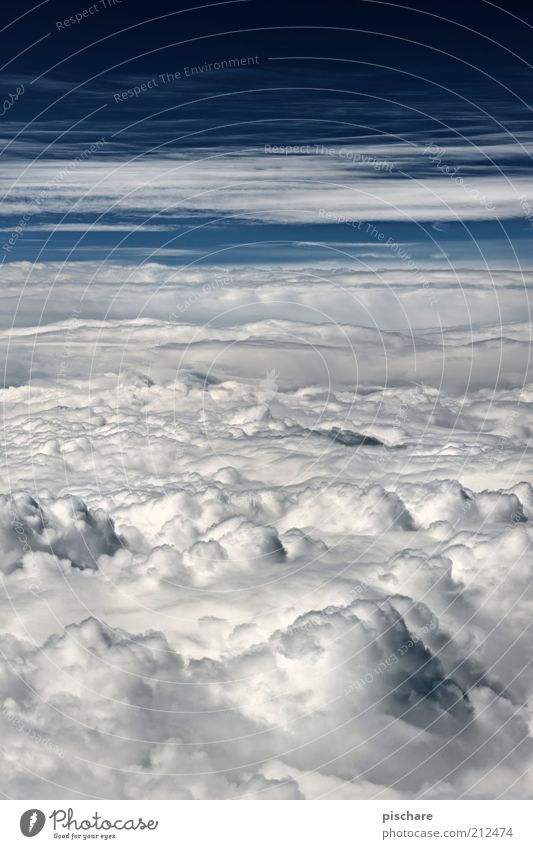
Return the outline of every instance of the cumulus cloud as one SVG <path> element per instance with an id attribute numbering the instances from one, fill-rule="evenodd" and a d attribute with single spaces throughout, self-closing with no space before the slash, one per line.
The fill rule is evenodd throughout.
<path id="1" fill-rule="evenodd" d="M 416 336 L 416 371 L 405 373 L 414 338 L 349 324 L 261 321 L 214 327 L 149 319 L 110 321 L 72 319 L 62 324 L 14 329 L 2 337 L 33 371 L 2 391 L 4 414 L 3 494 L 0 503 L 3 581 L 0 701 L 6 793 L 21 798 L 367 798 L 530 797 L 532 671 L 530 667 L 532 487 L 528 484 L 531 389 L 517 359 L 503 380 L 487 368 L 493 348 L 484 348 L 476 378 L 471 345 L 495 339 L 495 327 L 423 329 Z M 528 329 L 518 324 L 502 328 L 498 356 L 509 339 L 525 341 Z M 450 359 L 463 381 L 429 379 Z M 355 382 L 354 356 L 363 378 Z"/>

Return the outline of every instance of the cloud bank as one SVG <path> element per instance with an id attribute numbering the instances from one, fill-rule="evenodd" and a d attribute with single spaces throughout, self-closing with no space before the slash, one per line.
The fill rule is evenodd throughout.
<path id="1" fill-rule="evenodd" d="M 1 341 L 19 379 L 2 390 L 4 421 L 3 493 L 0 503 L 3 581 L 0 691 L 4 792 L 19 798 L 531 798 L 531 521 L 533 514 L 530 453 L 532 388 L 522 355 L 528 346 L 526 324 L 405 334 L 346 324 L 262 320 L 218 327 L 150 319 L 111 321 L 74 319 L 62 323 L 5 330 Z"/>

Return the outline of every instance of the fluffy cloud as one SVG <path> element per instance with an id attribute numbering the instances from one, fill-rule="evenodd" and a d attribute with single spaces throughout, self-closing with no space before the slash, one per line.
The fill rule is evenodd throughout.
<path id="1" fill-rule="evenodd" d="M 110 322 L 74 320 L 58 325 L 16 329 L 5 336 L 21 359 L 32 363 L 33 380 L 4 389 L 4 493 L 0 502 L 3 583 L 0 691 L 4 775 L 9 775 L 11 797 L 307 798 L 530 797 L 532 671 L 530 667 L 532 491 L 529 455 L 531 386 L 508 371 L 503 385 L 494 373 L 454 394 L 430 379 L 442 357 L 464 371 L 473 332 L 477 342 L 494 339 L 495 328 L 452 329 L 444 336 L 428 329 L 417 335 L 417 373 L 399 374 L 413 341 L 403 335 L 350 326 L 269 321 L 214 328 L 149 320 Z M 348 359 L 373 360 L 385 340 L 390 357 L 389 379 L 350 381 Z M 524 325 L 504 328 L 505 338 L 525 339 Z M 325 381 L 311 358 L 329 358 Z"/>

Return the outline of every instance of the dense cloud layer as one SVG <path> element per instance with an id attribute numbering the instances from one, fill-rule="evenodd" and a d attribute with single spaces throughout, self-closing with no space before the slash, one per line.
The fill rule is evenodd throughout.
<path id="1" fill-rule="evenodd" d="M 498 166 L 492 167 L 494 153 L 504 154 L 505 147 L 471 148 L 470 155 L 463 148 L 443 150 L 430 146 L 313 146 L 299 154 L 286 147 L 268 145 L 246 154 L 217 151 L 199 157 L 196 150 L 171 157 L 82 161 L 62 160 L 7 163 L 0 185 L 8 188 L 6 211 L 14 215 L 32 214 L 38 197 L 40 212 L 111 213 L 141 212 L 146 215 L 177 214 L 236 216 L 253 221 L 286 223 L 321 222 L 327 215 L 358 220 L 436 221 L 518 218 L 523 212 L 523 199 L 531 204 L 531 176 L 525 171 L 509 179 Z M 480 163 L 470 176 L 452 179 L 455 163 L 462 160 L 471 164 Z M 411 172 L 413 162 L 421 169 L 423 181 Z"/>
<path id="2" fill-rule="evenodd" d="M 151 320 L 104 322 L 76 319 L 60 324 L 4 332 L 10 387 L 3 390 L 5 443 L 0 521 L 3 584 L 0 688 L 4 792 L 17 797 L 304 798 L 531 797 L 533 673 L 530 665 L 533 492 L 530 455 L 532 383 L 525 383 L 526 325 L 401 334 L 353 326 L 265 321 L 215 328 Z"/>

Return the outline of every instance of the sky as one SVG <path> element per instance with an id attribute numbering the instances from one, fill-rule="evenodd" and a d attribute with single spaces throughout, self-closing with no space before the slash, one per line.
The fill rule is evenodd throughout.
<path id="1" fill-rule="evenodd" d="M 531 320 L 533 202 L 531 100 L 533 16 L 524 2 L 397 2 L 267 3 L 244 0 L 199 5 L 125 0 L 45 2 L 4 6 L 0 112 L 0 342 L 2 426 L 0 509 L 0 792 L 5 799 L 529 799 L 533 797 L 532 542 L 533 498 Z"/>

